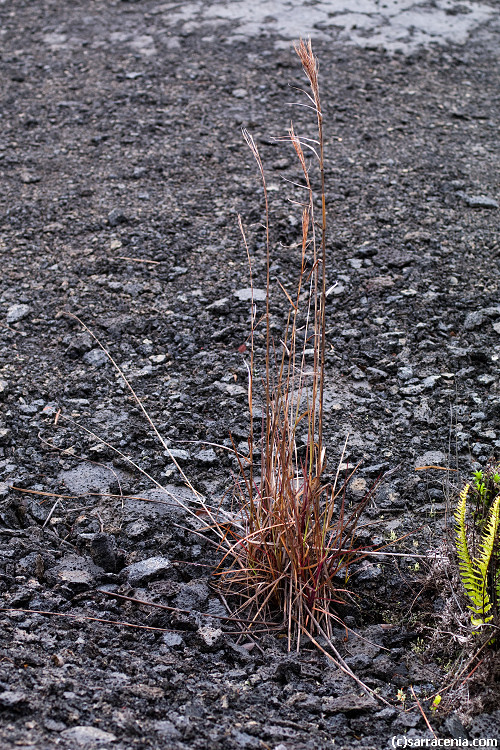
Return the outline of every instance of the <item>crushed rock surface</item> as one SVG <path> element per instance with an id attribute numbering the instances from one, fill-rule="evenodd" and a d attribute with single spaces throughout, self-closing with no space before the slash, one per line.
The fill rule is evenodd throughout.
<path id="1" fill-rule="evenodd" d="M 0 4 L 2 100 L 0 226 L 0 581 L 2 641 L 0 667 L 0 747 L 52 747 L 275 749 L 386 747 L 394 735 L 426 737 L 427 728 L 418 712 L 403 713 L 396 695 L 412 686 L 423 701 L 445 681 L 444 664 L 425 654 L 415 626 L 419 613 L 438 605 L 424 593 L 414 559 L 369 558 L 352 577 L 360 602 L 340 612 L 351 632 L 335 631 L 334 642 L 352 669 L 391 705 L 375 703 L 313 646 L 288 655 L 284 639 L 265 634 L 256 645 L 238 633 L 209 580 L 218 553 L 191 530 L 198 507 L 181 474 L 188 476 L 195 489 L 230 515 L 232 458 L 226 448 L 248 449 L 247 368 L 251 296 L 246 254 L 238 228 L 238 214 L 248 230 L 257 315 L 264 311 L 265 249 L 262 233 L 263 201 L 254 162 L 241 137 L 242 126 L 253 132 L 267 169 L 272 219 L 272 331 L 279 332 L 286 321 L 286 301 L 278 283 L 293 290 L 299 267 L 298 171 L 290 149 L 272 137 L 286 132 L 291 114 L 298 133 L 315 137 L 309 110 L 290 105 L 304 81 L 289 41 L 291 12 L 332 14 L 331 26 L 316 27 L 315 50 L 320 60 L 327 158 L 328 278 L 325 439 L 332 478 L 348 433 L 344 467 L 360 465 L 348 497 L 356 500 L 382 476 L 366 514 L 365 544 L 380 544 L 409 534 L 394 550 L 427 554 L 440 548 L 446 524 L 446 498 L 473 467 L 500 453 L 500 326 L 498 210 L 498 46 L 493 43 L 498 7 L 486 2 L 434 3 L 436 25 L 442 15 L 451 25 L 425 46 L 416 23 L 390 44 L 370 0 L 363 4 L 357 29 L 340 26 L 341 2 L 290 3 L 290 16 L 257 17 L 264 4 L 253 2 L 256 27 L 235 12 L 243 3 L 60 2 L 16 0 Z M 485 736 L 499 725 L 498 692 L 489 684 L 478 716 L 465 727 L 457 715 L 431 717 L 441 736 Z M 120 366 L 164 438 L 162 445 L 99 345 L 79 323 L 61 312 L 79 315 Z M 412 13 L 429 13 L 430 4 L 414 3 Z M 462 36 L 450 32 L 460 20 Z"/>

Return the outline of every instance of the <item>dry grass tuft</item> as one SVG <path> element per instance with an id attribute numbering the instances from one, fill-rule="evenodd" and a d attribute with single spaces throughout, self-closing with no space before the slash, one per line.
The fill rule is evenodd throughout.
<path id="1" fill-rule="evenodd" d="M 288 315 L 282 339 L 275 342 L 270 331 L 270 269 L 271 250 L 269 206 L 265 172 L 257 145 L 249 132 L 243 133 L 257 163 L 264 192 L 267 265 L 266 311 L 262 320 L 265 327 L 266 353 L 260 377 L 256 375 L 254 336 L 258 324 L 253 299 L 248 394 L 250 417 L 249 456 L 238 456 L 240 472 L 235 492 L 239 507 L 238 524 L 220 524 L 218 529 L 224 555 L 216 574 L 226 595 L 238 595 L 240 603 L 237 612 L 260 622 L 280 620 L 288 635 L 288 648 L 299 647 L 303 634 L 313 639 L 320 634 L 330 642 L 334 625 L 341 622 L 335 607 L 346 600 L 346 586 L 350 565 L 365 554 L 356 545 L 356 525 L 368 497 L 352 509 L 346 505 L 345 481 L 339 481 L 339 469 L 332 483 L 323 482 L 326 462 L 323 440 L 325 368 L 326 248 L 326 224 L 323 119 L 319 89 L 318 64 L 310 43 L 299 42 L 295 47 L 310 86 L 307 96 L 317 121 L 317 140 L 299 138 L 291 124 L 287 137 L 295 152 L 302 172 L 305 200 L 302 204 L 301 263 L 295 291 L 291 294 L 280 285 L 288 306 Z M 254 448 L 254 405 L 260 393 L 263 402 L 260 449 Z M 313 180 L 319 184 L 320 221 L 316 224 Z M 241 220 L 240 225 L 248 255 L 252 283 L 252 264 Z M 313 175 L 308 164 L 310 154 L 317 166 Z M 304 451 L 300 439 L 307 434 Z M 257 449 L 260 454 L 260 471 L 256 459 Z"/>

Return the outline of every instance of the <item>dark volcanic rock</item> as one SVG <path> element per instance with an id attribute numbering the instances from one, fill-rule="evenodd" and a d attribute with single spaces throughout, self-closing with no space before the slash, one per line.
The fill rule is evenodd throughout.
<path id="1" fill-rule="evenodd" d="M 122 577 L 127 579 L 132 586 L 137 586 L 148 582 L 170 570 L 171 566 L 171 562 L 166 557 L 153 557 L 130 565 L 124 568 L 121 573 Z"/>
<path id="2" fill-rule="evenodd" d="M 500 448 L 498 248 L 498 3 L 414 3 L 410 13 L 367 1 L 373 12 L 337 13 L 335 3 L 277 0 L 273 3 L 173 2 L 73 2 L 0 0 L 1 55 L 0 234 L 0 634 L 0 747 L 75 748 L 107 746 L 122 750 L 200 750 L 266 746 L 273 750 L 384 747 L 395 733 L 422 738 L 426 728 L 418 710 L 403 712 L 396 694 L 413 683 L 420 698 L 438 691 L 447 678 L 430 651 L 421 657 L 413 615 L 427 618 L 426 629 L 447 612 L 451 599 L 422 579 L 426 560 L 441 548 L 446 517 L 443 486 L 456 487 Z M 345 511 L 369 493 L 359 543 L 382 550 L 351 569 L 355 600 L 337 606 L 333 643 L 343 657 L 391 706 L 369 700 L 305 635 L 299 653 L 288 646 L 281 610 L 272 613 L 270 633 L 261 623 L 265 606 L 248 635 L 242 622 L 224 619 L 230 608 L 243 620 L 254 615 L 217 585 L 222 577 L 211 575 L 223 556 L 212 514 L 223 514 L 223 535 L 245 546 L 232 444 L 248 456 L 248 375 L 252 318 L 255 314 L 254 481 L 259 482 L 265 348 L 266 249 L 264 196 L 254 160 L 241 136 L 244 127 L 256 138 L 267 178 L 271 222 L 270 325 L 278 361 L 301 266 L 301 169 L 291 144 L 279 140 L 289 125 L 290 91 L 306 86 L 300 65 L 284 33 L 299 15 L 303 35 L 309 23 L 320 68 L 326 167 L 326 365 L 324 431 L 325 475 L 339 489 L 335 512 L 340 510 L 346 478 Z M 497 723 L 498 679 L 484 680 L 487 660 L 468 679 L 474 736 L 489 737 Z M 302 138 L 316 138 L 314 111 L 293 106 L 294 127 Z M 78 314 L 121 369 L 126 383 L 87 329 L 64 312 Z M 304 357 L 308 381 L 313 373 L 311 328 Z M 304 457 L 308 430 L 300 420 L 298 451 Z M 308 276 L 315 260 L 310 243 L 302 260 Z M 237 216 L 243 225 L 251 261 L 251 278 Z M 311 179 L 315 192 L 320 184 L 311 152 Z M 444 40 L 461 28 L 463 46 Z M 310 298 L 308 281 L 300 292 L 302 310 Z M 252 14 L 252 36 L 239 15 Z M 119 598 L 132 596 L 164 609 Z M 413 29 L 398 26 L 411 16 Z"/>

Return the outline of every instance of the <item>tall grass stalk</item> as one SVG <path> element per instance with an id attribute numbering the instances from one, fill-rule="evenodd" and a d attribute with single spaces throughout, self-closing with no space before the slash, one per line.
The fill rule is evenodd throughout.
<path id="1" fill-rule="evenodd" d="M 298 650 L 303 635 L 332 638 L 334 624 L 342 622 L 335 608 L 346 601 L 350 565 L 363 557 L 363 550 L 356 546 L 355 535 L 358 518 L 367 501 L 367 497 L 354 508 L 348 509 L 344 482 L 339 482 L 339 468 L 332 483 L 325 483 L 326 451 L 323 438 L 324 418 L 326 324 L 326 216 L 323 117 L 319 88 L 318 65 L 310 43 L 300 41 L 295 48 L 309 83 L 308 105 L 316 115 L 317 139 L 300 138 L 291 124 L 286 137 L 294 149 L 302 174 L 306 199 L 301 204 L 300 267 L 295 291 L 291 294 L 280 284 L 288 306 L 288 313 L 282 339 L 277 343 L 270 333 L 270 268 L 272 251 L 268 191 L 263 163 L 255 140 L 246 130 L 242 133 L 257 163 L 264 194 L 265 212 L 266 262 L 265 359 L 262 376 L 258 377 L 254 340 L 258 323 L 252 294 L 248 399 L 250 414 L 249 454 L 247 459 L 237 454 L 240 470 L 235 492 L 240 508 L 240 528 L 228 527 L 224 542 L 224 555 L 217 574 L 226 592 L 239 596 L 238 612 L 252 613 L 255 621 L 280 619 L 287 632 L 289 651 L 294 645 Z M 262 433 L 260 443 L 260 473 L 255 466 L 255 445 L 254 406 L 260 393 L 262 397 Z M 319 182 L 320 221 L 316 224 L 314 182 Z M 251 284 L 253 290 L 252 265 L 247 239 L 240 219 L 240 226 L 249 260 Z M 317 163 L 317 173 L 312 174 L 305 152 Z M 305 455 L 301 451 L 300 437 L 306 432 Z"/>

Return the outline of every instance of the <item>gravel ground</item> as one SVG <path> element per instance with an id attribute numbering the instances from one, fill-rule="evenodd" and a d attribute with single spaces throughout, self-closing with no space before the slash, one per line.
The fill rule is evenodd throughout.
<path id="1" fill-rule="evenodd" d="M 361 464 L 350 497 L 359 496 L 383 475 L 366 514 L 372 544 L 412 533 L 394 549 L 429 554 L 429 563 L 405 557 L 364 563 L 353 578 L 359 602 L 342 613 L 347 624 L 367 640 L 339 631 L 335 639 L 350 667 L 391 706 L 360 694 L 358 687 L 313 647 L 288 655 L 283 639 L 266 634 L 256 646 L 219 617 L 226 612 L 209 581 L 216 555 L 208 543 L 188 530 L 187 513 L 113 451 L 114 446 L 186 504 L 193 496 L 94 338 L 65 311 L 80 316 L 124 371 L 194 487 L 216 503 L 230 490 L 234 465 L 225 446 L 247 440 L 246 366 L 249 326 L 248 267 L 237 224 L 238 213 L 248 228 L 256 289 L 265 286 L 265 251 L 262 234 L 263 201 L 253 160 L 241 136 L 242 126 L 254 133 L 268 171 L 273 229 L 272 330 L 279 331 L 287 314 L 277 281 L 291 288 L 296 278 L 299 216 L 292 202 L 298 172 L 290 148 L 272 138 L 285 132 L 292 114 L 298 133 L 314 136 L 309 110 L 288 105 L 301 97 L 291 86 L 304 86 L 300 66 L 286 37 L 295 30 L 278 14 L 262 34 L 262 3 L 244 6 L 246 17 L 233 15 L 242 3 L 74 2 L 0 2 L 2 103 L 0 141 L 0 247 L 3 270 L 0 280 L 0 592 L 2 599 L 0 684 L 1 748 L 274 748 L 390 748 L 392 737 L 431 737 L 418 710 L 402 711 L 398 692 L 428 696 L 446 682 L 446 649 L 438 653 L 421 621 L 442 609 L 443 599 L 425 583 L 433 552 L 442 548 L 447 497 L 459 482 L 457 473 L 418 468 L 433 465 L 458 468 L 462 477 L 500 451 L 500 354 L 498 126 L 498 6 L 480 2 L 435 3 L 435 23 L 443 14 L 454 23 L 424 47 L 416 25 L 394 32 L 401 20 L 367 2 L 361 14 L 373 25 L 363 34 L 342 24 L 340 3 L 290 3 L 306 32 L 318 13 L 333 13 L 333 26 L 312 28 L 320 66 L 327 149 L 328 271 L 328 338 L 325 440 L 332 472 L 350 434 L 345 460 Z M 430 718 L 439 737 L 498 738 L 500 719 L 493 661 L 470 688 L 473 718 L 465 700 Z M 163 611 L 111 597 L 118 593 L 175 608 Z M 154 631 L 109 624 L 109 620 L 163 629 Z M 412 12 L 425 16 L 429 9 L 414 2 Z"/>

